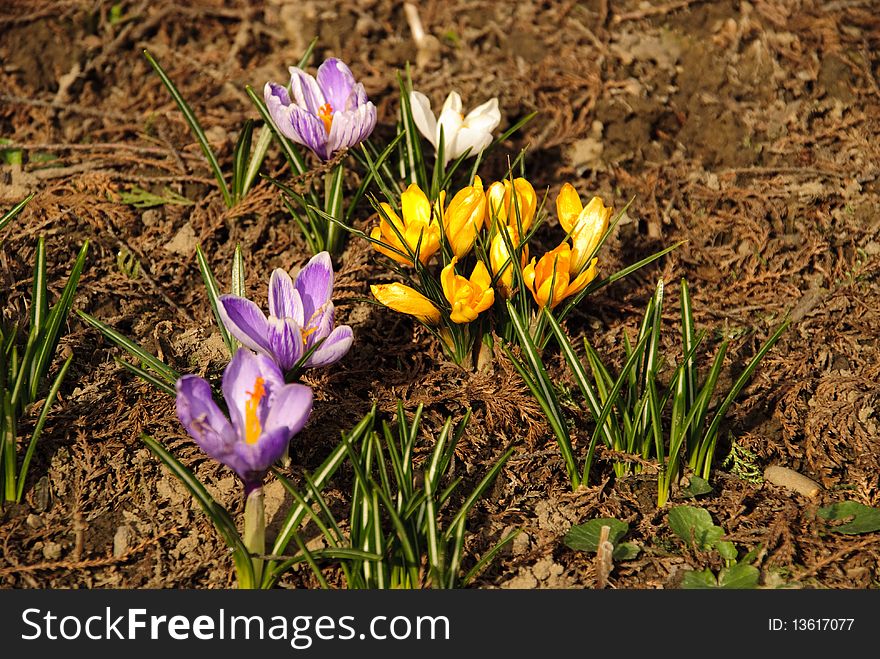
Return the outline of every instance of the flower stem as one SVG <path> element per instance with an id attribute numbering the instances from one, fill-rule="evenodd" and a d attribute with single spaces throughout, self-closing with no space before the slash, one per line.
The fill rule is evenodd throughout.
<path id="1" fill-rule="evenodd" d="M 343 189 L 344 167 L 341 163 L 329 171 L 325 180 L 325 212 L 339 221 L 343 221 Z M 341 234 L 337 222 L 328 221 L 325 238 L 325 248 L 332 256 L 338 256 Z"/>
<path id="2" fill-rule="evenodd" d="M 245 505 L 244 528 L 243 541 L 250 554 L 261 556 L 265 554 L 265 526 L 264 493 L 262 487 L 256 487 L 248 493 Z M 263 559 L 252 558 L 254 577 L 254 584 L 260 584 L 262 577 Z"/>

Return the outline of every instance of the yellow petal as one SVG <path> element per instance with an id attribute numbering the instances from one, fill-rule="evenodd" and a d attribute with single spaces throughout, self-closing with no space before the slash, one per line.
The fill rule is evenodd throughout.
<path id="1" fill-rule="evenodd" d="M 516 214 L 518 206 L 520 217 L 520 222 L 523 232 L 527 231 L 530 227 L 534 219 L 537 207 L 537 196 L 533 187 L 525 178 L 519 177 L 514 180 L 514 188 L 516 192 L 517 202 L 517 207 L 511 206 L 509 224 L 515 228 L 517 227 Z"/>
<path id="2" fill-rule="evenodd" d="M 600 197 L 593 197 L 587 205 L 578 216 L 572 236 L 572 255 L 571 270 L 572 274 L 578 273 L 586 264 L 586 260 L 592 255 L 608 228 L 613 209 L 605 206 Z"/>
<path id="3" fill-rule="evenodd" d="M 399 263 L 412 266 L 412 261 L 405 256 L 394 251 L 392 248 L 405 252 L 404 248 L 400 241 L 390 228 L 386 222 L 382 221 L 379 227 L 375 227 L 371 230 L 370 237 L 380 242 L 372 242 L 373 248 Z"/>
<path id="4" fill-rule="evenodd" d="M 492 288 L 488 288 L 483 291 L 481 295 L 474 304 L 473 308 L 476 313 L 477 314 L 481 313 L 491 307 L 494 303 L 494 291 Z"/>
<path id="5" fill-rule="evenodd" d="M 379 214 L 380 222 L 387 225 L 390 220 L 402 233 L 405 227 L 403 222 L 391 206 L 385 202 L 381 202 L 380 205 L 381 211 Z"/>
<path id="6" fill-rule="evenodd" d="M 529 263 L 523 268 L 523 277 L 525 285 L 534 292 L 534 288 L 536 276 L 536 259 L 533 257 Z"/>
<path id="7" fill-rule="evenodd" d="M 589 266 L 572 281 L 569 284 L 564 293 L 563 298 L 567 298 L 580 292 L 595 279 L 597 272 L 597 264 L 598 258 L 593 258 Z"/>
<path id="8" fill-rule="evenodd" d="M 463 188 L 456 193 L 445 212 L 443 219 L 444 229 L 454 254 L 460 258 L 464 256 L 471 250 L 477 235 L 483 224 L 486 212 L 486 199 L 479 177 L 475 177 L 474 185 Z"/>
<path id="9" fill-rule="evenodd" d="M 436 222 L 432 222 L 424 231 L 419 255 L 419 260 L 422 264 L 426 264 L 430 257 L 438 251 L 440 247 L 440 229 Z M 415 243 L 412 248 L 415 249 Z"/>
<path id="10" fill-rule="evenodd" d="M 481 261 L 477 261 L 470 279 L 470 282 L 475 286 L 482 290 L 490 288 L 491 284 L 491 276 L 485 264 Z"/>
<path id="11" fill-rule="evenodd" d="M 486 192 L 487 204 L 487 209 L 486 216 L 487 222 L 491 227 L 497 222 L 498 225 L 506 224 L 507 217 L 505 203 L 505 187 L 504 182 L 496 181 L 491 184 Z"/>
<path id="12" fill-rule="evenodd" d="M 561 226 L 566 233 L 570 233 L 574 227 L 583 207 L 578 194 L 574 187 L 570 183 L 565 183 L 556 199 L 557 215 Z"/>
<path id="13" fill-rule="evenodd" d="M 440 321 L 440 312 L 429 299 L 411 287 L 395 282 L 396 283 L 371 285 L 371 292 L 380 303 L 396 311 L 414 316 L 426 324 L 435 325 Z"/>
<path id="14" fill-rule="evenodd" d="M 520 225 L 523 231 L 527 231 L 533 222 L 537 205 L 537 196 L 532 185 L 525 178 L 519 177 L 514 180 L 512 185 L 508 179 L 491 184 L 486 194 L 487 198 L 487 216 L 490 223 L 495 221 L 499 224 L 505 224 L 516 230 Z"/>
<path id="15" fill-rule="evenodd" d="M 440 277 L 441 285 L 444 295 L 449 302 L 453 303 L 455 299 L 455 293 L 457 288 L 456 283 L 456 274 L 454 268 L 457 261 L 457 257 L 453 257 L 450 263 L 442 269 Z"/>
<path id="16" fill-rule="evenodd" d="M 425 193 L 421 190 L 417 184 L 412 183 L 401 196 L 401 207 L 404 223 L 408 225 L 415 223 L 423 224 L 427 225 L 431 219 L 431 206 Z"/>

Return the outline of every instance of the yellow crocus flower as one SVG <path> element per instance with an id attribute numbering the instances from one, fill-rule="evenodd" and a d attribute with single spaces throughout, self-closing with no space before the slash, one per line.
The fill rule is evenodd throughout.
<path id="1" fill-rule="evenodd" d="M 497 277 L 496 282 L 496 287 L 503 298 L 508 299 L 512 296 L 514 269 L 511 261 L 507 243 L 502 232 L 506 233 L 514 247 L 518 246 L 519 241 L 515 230 L 505 226 L 495 234 L 491 241 L 489 254 L 490 264 L 493 276 Z M 522 247 L 521 267 L 525 267 L 528 260 L 528 245 Z"/>
<path id="2" fill-rule="evenodd" d="M 557 247 L 544 255 L 536 262 L 534 257 L 523 270 L 524 283 L 531 292 L 539 307 L 543 308 L 549 304 L 550 308 L 554 307 L 565 298 L 570 282 L 570 269 L 571 251 L 567 242 L 563 242 Z"/>
<path id="3" fill-rule="evenodd" d="M 534 219 L 537 207 L 537 197 L 533 187 L 525 178 L 515 178 L 512 185 L 509 179 L 492 183 L 487 192 L 488 210 L 488 220 L 490 225 L 496 217 L 499 224 L 504 224 L 517 229 L 517 210 L 518 208 L 521 227 L 524 232 L 528 230 Z M 515 203 L 514 196 L 511 192 L 512 188 L 515 193 Z"/>
<path id="4" fill-rule="evenodd" d="M 401 196 L 401 206 L 402 218 L 397 215 L 390 205 L 384 202 L 380 204 L 385 217 L 380 217 L 379 226 L 372 229 L 370 237 L 379 242 L 372 244 L 378 251 L 405 265 L 413 265 L 412 259 L 393 251 L 396 249 L 405 254 L 410 250 L 414 252 L 419 245 L 419 261 L 424 265 L 440 248 L 440 227 L 437 219 L 441 212 L 432 213 L 432 207 L 427 197 L 417 184 L 412 183 Z M 438 206 L 442 210 L 443 192 Z M 398 232 L 406 244 L 399 239 Z M 396 233 L 392 225 L 397 228 Z"/>
<path id="5" fill-rule="evenodd" d="M 440 312 L 429 299 L 414 289 L 401 283 L 371 285 L 371 291 L 373 295 L 379 302 L 395 311 L 411 315 L 429 325 L 438 325 L 441 317 Z"/>
<path id="6" fill-rule="evenodd" d="M 441 272 L 441 283 L 444 294 L 452 307 L 450 318 L 454 322 L 459 324 L 471 322 L 483 311 L 489 308 L 494 302 L 494 292 L 491 286 L 491 277 L 486 266 L 482 261 L 478 261 L 469 280 L 455 273 L 455 265 L 458 259 L 454 256 L 450 263 Z"/>
<path id="7" fill-rule="evenodd" d="M 475 175 L 473 185 L 461 189 L 454 196 L 444 214 L 444 230 L 454 255 L 459 258 L 463 257 L 471 250 L 478 232 L 482 229 L 486 214 L 486 197 L 480 177 Z"/>
<path id="8" fill-rule="evenodd" d="M 561 226 L 570 236 L 572 240 L 572 254 L 571 271 L 572 277 L 579 273 L 587 266 L 586 261 L 594 251 L 608 228 L 613 211 L 611 207 L 605 207 L 602 199 L 595 195 L 586 206 L 582 206 L 579 196 L 574 187 L 565 182 L 556 200 L 557 214 Z"/>

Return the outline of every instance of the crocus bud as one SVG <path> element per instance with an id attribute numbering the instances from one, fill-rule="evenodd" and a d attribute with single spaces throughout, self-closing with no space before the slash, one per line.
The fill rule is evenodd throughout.
<path id="1" fill-rule="evenodd" d="M 472 248 L 478 232 L 482 229 L 486 213 L 486 198 L 480 177 L 475 176 L 473 184 L 458 191 L 452 199 L 444 215 L 444 230 L 454 255 L 459 258 L 464 257 Z"/>
<path id="2" fill-rule="evenodd" d="M 396 283 L 371 285 L 371 292 L 380 303 L 396 311 L 414 316 L 423 323 L 430 325 L 437 325 L 440 321 L 441 316 L 439 311 L 429 299 L 414 289 L 401 283 Z"/>
<path id="3" fill-rule="evenodd" d="M 594 196 L 586 206 L 582 205 L 578 194 L 571 184 L 565 183 L 556 199 L 557 214 L 560 225 L 570 236 L 572 240 L 571 276 L 576 278 L 587 265 L 587 261 L 596 249 L 608 228 L 613 208 L 605 207 L 601 197 Z"/>
<path id="4" fill-rule="evenodd" d="M 520 177 L 515 179 L 512 185 L 509 179 L 492 183 L 487 191 L 488 213 L 488 221 L 491 227 L 496 219 L 499 225 L 504 224 L 516 229 L 521 228 L 523 232 L 528 230 L 534 219 L 537 206 L 537 197 L 533 186 L 525 179 Z M 510 194 L 513 188 L 516 194 Z M 517 222 L 517 213 L 519 217 L 519 222 Z"/>
<path id="5" fill-rule="evenodd" d="M 519 242 L 516 236 L 516 230 L 504 227 L 496 233 L 491 242 L 489 255 L 492 272 L 496 278 L 496 288 L 503 298 L 508 299 L 512 297 L 513 289 L 514 267 L 510 258 L 511 254 L 508 248 L 508 244 L 502 232 L 506 233 L 511 245 L 516 248 Z M 528 245 L 523 245 L 521 249 L 521 267 L 525 267 L 528 260 Z"/>

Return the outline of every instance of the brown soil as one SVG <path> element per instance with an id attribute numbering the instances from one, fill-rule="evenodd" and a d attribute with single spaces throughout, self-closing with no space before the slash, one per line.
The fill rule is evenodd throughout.
<path id="1" fill-rule="evenodd" d="M 720 465 L 730 441 L 720 447 L 710 495 L 698 499 L 741 551 L 760 547 L 757 561 L 765 587 L 877 588 L 880 536 L 826 534 L 816 506 L 847 499 L 880 506 L 880 279 L 880 21 L 871 0 L 640 3 L 624 1 L 490 3 L 458 0 L 419 2 L 422 21 L 440 46 L 411 69 L 415 85 L 438 102 L 454 86 L 469 105 L 497 94 L 506 126 L 535 109 L 539 117 L 487 161 L 484 180 L 503 176 L 505 158 L 528 144 L 527 168 L 533 183 L 554 195 L 566 180 L 620 208 L 632 198 L 628 216 L 604 249 L 603 271 L 612 272 L 682 238 L 688 241 L 668 257 L 591 297 L 567 324 L 572 335 L 588 335 L 601 353 L 620 359 L 623 330 L 633 332 L 656 279 L 690 281 L 698 326 L 711 332 L 707 356 L 724 334 L 733 338 L 724 377 L 733 378 L 788 312 L 795 319 L 730 412 L 730 436 L 757 455 L 757 467 L 782 464 L 821 483 L 821 494 L 811 499 L 773 485 L 745 483 Z M 47 235 L 52 291 L 60 291 L 78 247 L 88 238 L 92 246 L 75 305 L 123 331 L 179 368 L 200 373 L 221 368 L 223 357 L 192 251 L 199 242 L 222 277 L 237 241 L 246 248 L 249 290 L 261 296 L 271 268 L 300 266 L 310 255 L 272 189 L 264 182 L 236 209 L 227 212 L 185 123 L 140 52 L 149 47 L 184 92 L 228 166 L 238 125 L 255 114 L 243 88 L 282 79 L 314 34 L 320 36 L 315 62 L 333 54 L 349 62 L 380 109 L 380 124 L 392 125 L 397 105 L 396 71 L 418 56 L 400 3 L 376 0 L 356 2 L 122 1 L 122 21 L 110 22 L 112 2 L 12 0 L 0 12 L 0 135 L 25 150 L 24 167 L 0 166 L 0 202 L 4 210 L 33 190 L 37 197 L 2 237 L 3 314 L 10 317 L 25 308 L 36 235 Z M 609 461 L 599 461 L 593 487 L 572 493 L 554 442 L 537 407 L 502 355 L 494 373 L 467 373 L 443 361 L 434 342 L 406 318 L 359 302 L 382 271 L 367 245 L 353 238 L 340 261 L 338 316 L 356 330 L 356 348 L 336 367 L 308 377 L 318 397 L 313 419 L 297 441 L 294 471 L 317 467 L 338 437 L 375 403 L 390 416 L 399 397 L 409 410 L 424 402 L 428 429 L 472 406 L 475 415 L 458 453 L 458 472 L 476 480 L 509 445 L 516 451 L 471 520 L 470 561 L 514 527 L 525 531 L 478 579 L 477 587 L 595 587 L 593 556 L 568 550 L 561 539 L 570 526 L 600 515 L 627 520 L 643 553 L 614 567 L 608 583 L 614 588 L 675 588 L 686 569 L 719 568 L 717 556 L 684 547 L 667 528 L 665 511 L 656 509 L 650 477 L 613 480 Z M 241 488 L 229 471 L 205 458 L 177 422 L 172 401 L 116 367 L 115 350 L 73 316 L 59 352 L 76 356 L 31 468 L 25 503 L 0 512 L 0 582 L 6 587 L 229 587 L 232 566 L 221 540 L 197 506 L 138 439 L 142 432 L 158 437 L 201 477 L 223 504 L 240 511 Z M 135 184 L 160 192 L 165 185 L 197 203 L 140 210 L 118 203 L 118 194 Z M 133 279 L 116 265 L 121 249 L 141 260 L 141 274 Z M 672 287 L 666 337 L 673 348 L 676 285 Z M 293 572 L 285 587 L 314 586 L 307 572 Z M 266 169 L 282 173 L 282 160 L 273 148 Z M 271 506 L 281 505 L 277 483 L 269 486 Z M 564 378 L 561 360 L 552 358 L 555 376 Z M 335 485 L 345 497 L 344 473 Z"/>

